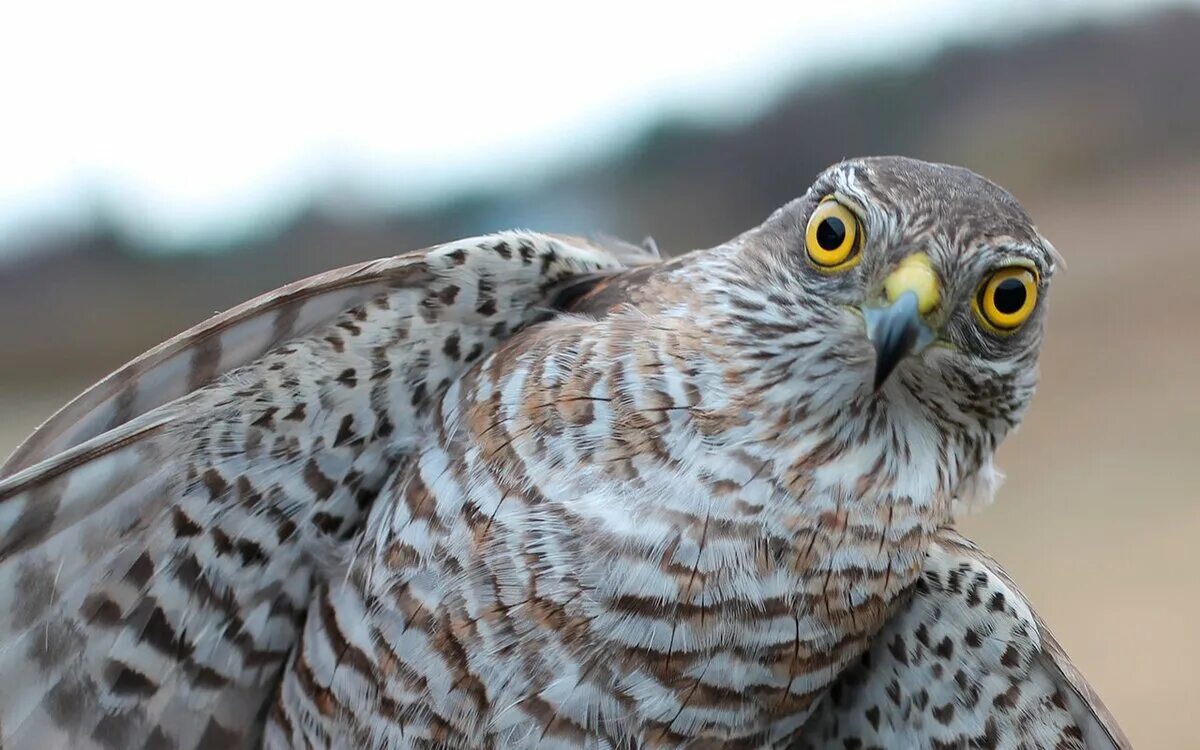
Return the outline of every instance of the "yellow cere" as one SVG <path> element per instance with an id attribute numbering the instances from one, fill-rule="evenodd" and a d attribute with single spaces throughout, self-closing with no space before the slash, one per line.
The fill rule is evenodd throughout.
<path id="1" fill-rule="evenodd" d="M 1028 319 L 1036 304 L 1038 293 L 1037 277 L 1033 270 L 1023 266 L 1011 266 L 994 272 L 983 282 L 974 302 L 975 311 L 984 324 L 997 332 L 1004 333 L 1013 331 Z"/>
<path id="2" fill-rule="evenodd" d="M 919 312 L 923 315 L 928 313 L 936 307 L 940 298 L 940 285 L 929 258 L 923 251 L 907 256 L 885 280 L 884 289 L 888 302 L 895 302 L 904 292 L 913 291 L 917 299 Z"/>
<path id="3" fill-rule="evenodd" d="M 852 211 L 831 197 L 827 197 L 814 210 L 809 220 L 806 231 L 806 246 L 809 259 L 822 270 L 845 270 L 856 264 L 860 254 L 861 240 L 861 229 L 856 216 Z"/>

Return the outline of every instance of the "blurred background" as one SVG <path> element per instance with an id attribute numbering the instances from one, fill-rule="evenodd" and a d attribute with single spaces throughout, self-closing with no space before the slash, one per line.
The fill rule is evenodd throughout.
<path id="1" fill-rule="evenodd" d="M 1009 568 L 1139 747 L 1200 747 L 1200 724 L 1191 712 L 1200 697 L 1200 513 L 1194 473 L 1200 430 L 1200 4 L 1142 1 L 858 0 L 852 3 L 741 2 L 719 14 L 695 6 L 612 1 L 585 11 L 564 3 L 503 3 L 489 9 L 376 7 L 348 1 L 326 11 L 302 11 L 295 3 L 207 3 L 189 10 L 115 0 L 101 4 L 6 3 L 0 19 L 0 455 L 83 387 L 146 348 L 218 311 L 284 282 L 352 262 L 509 227 L 655 238 L 668 254 L 718 243 L 754 224 L 805 189 L 818 170 L 846 156 L 897 153 L 969 166 L 1013 190 L 1068 261 L 1056 283 L 1040 393 L 1022 430 L 1003 447 L 1001 464 L 1010 476 L 995 505 L 962 525 Z"/>

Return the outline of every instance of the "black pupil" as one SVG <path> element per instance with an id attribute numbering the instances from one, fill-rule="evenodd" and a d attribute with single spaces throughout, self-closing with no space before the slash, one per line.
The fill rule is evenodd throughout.
<path id="1" fill-rule="evenodd" d="M 1002 281 L 995 288 L 993 295 L 993 304 L 998 311 L 1006 315 L 1016 313 L 1024 306 L 1026 299 L 1026 292 L 1025 285 L 1019 280 L 1015 278 L 1009 278 Z"/>
<path id="2" fill-rule="evenodd" d="M 827 251 L 838 250 L 843 244 L 846 237 L 846 226 L 840 218 L 830 217 L 825 219 L 817 226 L 816 239 L 820 247 Z"/>

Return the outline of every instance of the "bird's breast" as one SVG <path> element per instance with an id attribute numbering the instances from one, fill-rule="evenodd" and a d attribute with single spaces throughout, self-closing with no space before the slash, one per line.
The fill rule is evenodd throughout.
<path id="1" fill-rule="evenodd" d="M 429 447 L 414 470 L 405 508 L 432 509 L 411 528 L 423 534 L 444 527 L 440 566 L 418 598 L 452 612 L 472 650 L 495 655 L 509 667 L 495 667 L 496 682 L 483 684 L 504 694 L 506 705 L 523 706 L 523 696 L 553 694 L 568 675 L 575 691 L 549 703 L 582 723 L 601 706 L 615 706 L 676 739 L 732 732 L 768 732 L 801 721 L 834 676 L 862 653 L 920 567 L 928 525 L 920 504 L 906 497 L 858 496 L 844 486 L 808 487 L 804 496 L 791 495 L 784 481 L 747 455 L 716 455 L 693 465 L 673 464 L 665 453 L 631 462 L 637 473 L 614 472 L 524 442 L 539 439 L 530 431 L 514 436 L 488 420 L 466 429 L 473 448 L 461 453 L 452 444 Z M 518 683 L 499 680 L 516 669 L 529 678 Z M 505 435 L 474 440 L 478 429 Z"/>
<path id="2" fill-rule="evenodd" d="M 926 476 L 895 482 L 896 469 L 877 445 L 842 451 L 820 439 L 782 449 L 729 438 L 743 428 L 745 416 L 701 403 L 703 392 L 671 377 L 671 362 L 635 347 L 625 361 L 610 355 L 631 348 L 588 338 L 588 325 L 557 328 L 557 341 L 531 335 L 512 359 L 503 351 L 447 393 L 437 440 L 426 447 L 397 486 L 405 489 L 391 509 L 381 565 L 389 570 L 378 600 L 402 601 L 391 614 L 400 633 L 412 630 L 407 618 L 448 623 L 463 654 L 487 654 L 471 662 L 471 674 L 488 700 L 487 725 L 506 728 L 562 722 L 596 732 L 626 725 L 675 742 L 703 736 L 771 737 L 799 726 L 837 673 L 861 653 L 919 570 L 927 541 L 938 520 L 929 499 L 912 493 L 934 483 Z"/>

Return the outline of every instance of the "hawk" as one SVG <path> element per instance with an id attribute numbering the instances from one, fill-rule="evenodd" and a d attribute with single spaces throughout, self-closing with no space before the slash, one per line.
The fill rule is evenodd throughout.
<path id="1" fill-rule="evenodd" d="M 998 564 L 950 528 L 959 504 L 988 501 L 997 480 L 992 454 L 1021 418 L 1033 393 L 1055 251 L 1007 191 L 962 168 L 889 157 L 848 160 L 824 171 L 805 194 L 728 243 L 662 261 L 650 248 L 514 230 L 348 267 L 288 285 L 219 315 L 136 358 L 64 407 L 30 436 L 0 472 L 0 666 L 0 739 L 6 748 L 376 747 L 393 748 L 1129 747 L 1117 725 Z"/>

